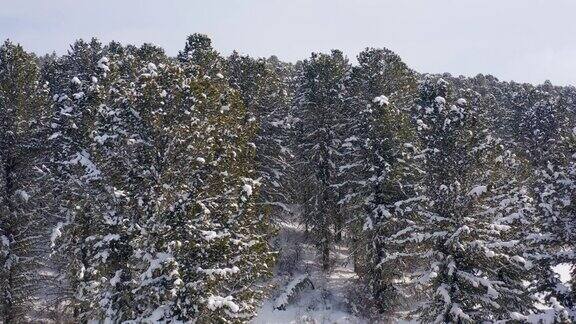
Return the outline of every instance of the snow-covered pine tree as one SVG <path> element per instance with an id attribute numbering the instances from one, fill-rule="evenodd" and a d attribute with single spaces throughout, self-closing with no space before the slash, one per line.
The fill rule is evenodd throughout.
<path id="1" fill-rule="evenodd" d="M 420 172 L 413 157 L 417 146 L 415 130 L 411 125 L 409 112 L 416 98 L 417 85 L 415 76 L 395 53 L 385 49 L 367 49 L 358 55 L 359 66 L 354 67 L 350 84 L 350 94 L 347 133 L 343 146 L 343 165 L 339 167 L 341 187 L 345 192 L 344 198 L 339 202 L 350 216 L 348 230 L 354 235 L 355 269 L 367 286 L 370 303 L 379 312 L 392 313 L 393 307 L 399 305 L 398 295 L 393 282 L 402 276 L 403 270 L 401 264 L 385 263 L 380 262 L 389 252 L 386 245 L 387 237 L 403 227 L 402 212 L 415 207 L 407 203 L 395 207 L 396 203 L 411 201 L 417 194 L 417 178 Z"/>
<path id="2" fill-rule="evenodd" d="M 559 321 L 566 317 L 568 310 L 574 303 L 569 287 L 562 282 L 559 275 L 553 270 L 553 266 L 566 262 L 571 262 L 565 249 L 570 249 L 570 228 L 574 226 L 571 220 L 570 194 L 572 183 L 569 173 L 572 150 L 570 146 L 572 129 L 574 123 L 575 92 L 573 88 L 556 87 L 548 82 L 538 86 L 498 81 L 495 77 L 479 75 L 471 79 L 462 77 L 456 78 L 444 74 L 442 78 L 447 78 L 462 88 L 471 88 L 492 101 L 489 114 L 486 119 L 492 131 L 502 138 L 505 146 L 519 155 L 525 160 L 526 173 L 521 181 L 533 191 L 531 195 L 536 198 L 537 218 L 532 226 L 522 228 L 530 233 L 538 233 L 530 236 L 531 241 L 528 255 L 538 268 L 539 274 L 530 289 L 538 292 L 540 298 L 544 297 L 551 310 L 546 311 L 546 317 L 553 313 Z"/>
<path id="3" fill-rule="evenodd" d="M 480 74 L 472 78 L 468 78 L 463 76 L 455 77 L 445 73 L 441 76 L 455 87 L 461 89 L 471 89 L 498 104 L 490 108 L 490 113 L 485 116 L 486 122 L 495 135 L 502 139 L 507 147 L 511 149 L 515 149 L 515 132 L 513 126 L 518 124 L 519 116 L 523 110 L 523 101 L 526 90 L 526 85 L 513 82 L 502 82 L 492 75 L 484 75 Z"/>
<path id="4" fill-rule="evenodd" d="M 558 151 L 554 162 L 548 160 L 548 166 L 536 173 L 539 177 L 536 181 L 539 197 L 542 231 L 550 236 L 544 236 L 544 250 L 540 244 L 536 250 L 535 256 L 544 268 L 542 274 L 537 282 L 539 292 L 543 293 L 550 306 L 554 311 L 555 318 L 560 321 L 576 320 L 576 280 L 574 276 L 576 269 L 576 210 L 574 206 L 576 199 L 576 126 L 572 130 L 566 129 L 556 143 Z M 550 267 L 568 264 L 572 269 L 572 278 L 567 284 L 561 281 L 558 274 L 550 270 Z M 542 243 L 540 240 L 535 243 Z"/>
<path id="5" fill-rule="evenodd" d="M 292 144 L 290 133 L 293 123 L 290 108 L 292 98 L 288 86 L 291 65 L 284 65 L 277 60 L 254 59 L 248 56 L 241 56 L 235 51 L 227 60 L 227 75 L 231 86 L 238 90 L 248 111 L 256 117 L 258 124 L 258 132 L 255 140 L 256 148 L 256 158 L 258 173 L 261 179 L 260 196 L 262 203 L 268 207 L 280 207 L 272 209 L 288 211 L 286 204 L 292 201 L 289 182 L 292 177 L 292 166 L 293 161 Z"/>
<path id="6" fill-rule="evenodd" d="M 128 190 L 140 184 L 133 173 L 135 166 L 130 151 L 126 149 L 132 138 L 132 126 L 136 118 L 130 106 L 131 95 L 135 91 L 132 87 L 134 59 L 120 44 L 114 42 L 104 47 L 97 64 L 98 69 L 92 79 L 94 95 L 98 98 L 93 130 L 89 135 L 92 140 L 87 149 L 91 161 L 100 172 L 99 177 L 89 184 L 97 189 L 98 195 L 91 197 L 91 204 L 94 211 L 90 233 L 86 241 L 89 245 L 90 268 L 85 271 L 89 271 L 99 280 L 98 284 L 87 289 L 85 297 L 98 306 L 89 312 L 89 319 L 109 321 L 121 321 L 134 318 L 132 289 L 133 263 L 133 249 L 132 244 L 133 236 L 139 234 L 135 229 L 134 223 L 137 218 L 131 205 L 131 196 L 127 194 Z"/>
<path id="7" fill-rule="evenodd" d="M 45 67 L 45 77 L 50 85 L 55 106 L 52 122 L 52 133 L 48 138 L 52 151 L 52 183 L 56 197 L 54 201 L 58 214 L 52 237 L 53 252 L 53 264 L 61 276 L 54 282 L 60 288 L 62 297 L 71 310 L 74 320 L 104 319 L 107 313 L 116 321 L 111 300 L 116 298 L 108 286 L 117 273 L 119 263 L 125 264 L 128 242 L 124 242 L 125 235 L 121 235 L 122 226 L 113 223 L 123 215 L 116 215 L 115 197 L 117 193 L 109 180 L 112 174 L 104 174 L 98 163 L 112 163 L 105 143 L 113 134 L 103 133 L 113 118 L 110 108 L 120 96 L 121 88 L 118 71 L 112 70 L 113 64 L 105 54 L 106 50 L 96 39 L 88 43 L 80 40 L 74 44 L 68 54 Z M 111 44 L 118 50 L 119 45 Z"/>
<path id="8" fill-rule="evenodd" d="M 416 312 L 419 320 L 423 322 L 473 322 L 483 320 L 500 320 L 513 319 L 534 311 L 534 301 L 523 283 L 533 279 L 533 264 L 523 256 L 526 249 L 523 231 L 518 230 L 532 222 L 532 208 L 530 198 L 517 179 L 522 171 L 522 164 L 508 151 L 503 148 L 499 140 L 491 135 L 483 121 L 484 105 L 483 98 L 476 93 L 469 91 L 452 94 L 448 83 L 442 79 L 426 77 L 420 87 L 421 97 L 414 114 L 425 160 L 422 198 L 427 205 L 422 209 L 404 215 L 408 226 L 393 234 L 387 242 L 396 251 L 383 258 L 382 263 L 398 260 L 423 267 L 405 274 L 410 286 L 419 286 L 425 294 L 423 302 Z"/>
<path id="9" fill-rule="evenodd" d="M 269 273 L 273 257 L 267 246 L 268 220 L 262 217 L 254 203 L 257 193 L 253 161 L 254 145 L 250 142 L 255 130 L 255 119 L 248 115 L 237 92 L 229 87 L 226 80 L 217 76 L 212 78 L 203 74 L 206 68 L 201 61 L 184 61 L 181 66 L 172 62 L 149 61 L 152 57 L 142 56 L 139 63 L 142 69 L 135 85 L 137 92 L 132 106 L 140 118 L 141 140 L 133 143 L 137 158 L 146 167 L 138 174 L 147 183 L 135 206 L 141 216 L 139 224 L 141 234 L 135 242 L 135 256 L 141 260 L 135 288 L 135 303 L 138 313 L 137 321 L 183 320 L 244 322 L 253 316 L 258 302 L 261 297 L 255 283 Z"/>
<path id="10" fill-rule="evenodd" d="M 575 305 L 576 301 L 570 288 L 561 282 L 559 275 L 551 268 L 565 262 L 574 264 L 574 260 L 566 250 L 570 250 L 576 238 L 573 234 L 576 227 L 572 204 L 575 180 L 570 170 L 574 162 L 573 131 L 573 119 L 568 96 L 561 96 L 555 87 L 547 82 L 542 85 L 535 87 L 526 93 L 522 112 L 518 121 L 517 145 L 531 163 L 533 173 L 530 179 L 537 200 L 539 236 L 535 236 L 533 255 L 541 272 L 538 279 L 535 283 L 537 291 L 543 294 L 555 311 L 558 318 L 565 317 L 567 311 Z"/>
<path id="11" fill-rule="evenodd" d="M 564 191 L 566 199 L 570 199 L 570 207 L 567 207 L 566 213 L 563 215 L 566 223 L 566 227 L 571 231 L 565 233 L 564 241 L 571 252 L 566 255 L 565 259 L 571 263 L 571 278 L 570 282 L 571 290 L 571 303 L 566 303 L 568 307 L 571 307 L 571 315 L 573 320 L 576 320 L 576 239 L 572 238 L 576 230 L 576 208 L 574 207 L 576 204 L 576 126 L 572 131 L 572 135 L 570 141 L 570 160 L 566 169 L 566 177 L 570 180 L 566 183 L 562 182 L 563 188 L 567 188 L 569 190 Z"/>
<path id="12" fill-rule="evenodd" d="M 0 322 L 8 323 L 27 322 L 40 287 L 39 274 L 43 261 L 47 225 L 44 213 L 47 203 L 44 187 L 44 179 L 46 172 L 43 166 L 45 153 L 43 139 L 46 133 L 46 125 L 49 103 L 46 90 L 40 81 L 38 68 L 34 56 L 25 52 L 21 46 L 7 41 L 0 46 Z"/>
<path id="13" fill-rule="evenodd" d="M 351 66 L 341 51 L 334 50 L 329 54 L 323 54 L 313 53 L 310 59 L 304 61 L 300 77 L 300 86 L 296 93 L 294 103 L 299 122 L 297 136 L 301 136 L 297 144 L 297 151 L 299 162 L 298 170 L 305 184 L 300 189 L 305 192 L 303 204 L 304 208 L 303 221 L 306 226 L 312 233 L 320 252 L 322 268 L 326 271 L 330 265 L 329 256 L 334 233 L 342 227 L 343 217 L 337 204 L 338 198 L 338 191 L 335 186 L 340 163 L 340 151 L 342 143 L 345 125 L 345 101 L 347 97 L 345 83 L 350 74 Z"/>
<path id="14" fill-rule="evenodd" d="M 196 33 L 188 36 L 184 49 L 180 51 L 177 57 L 180 62 L 184 64 L 184 68 L 187 69 L 187 73 L 199 77 L 224 78 L 225 69 L 226 63 L 224 58 L 213 48 L 211 39 L 207 35 Z"/>
<path id="15" fill-rule="evenodd" d="M 571 264 L 571 278 L 570 282 L 571 294 L 571 304 L 567 303 L 567 307 L 571 307 L 571 312 L 572 320 L 576 320 L 576 240 L 573 236 L 576 231 L 576 138 L 576 88 L 570 87 L 563 90 L 561 94 L 563 102 L 570 117 L 569 123 L 572 127 L 571 132 L 563 139 L 564 145 L 568 150 L 566 155 L 568 159 L 567 164 L 564 168 L 566 176 L 567 182 L 561 181 L 563 190 L 566 198 L 570 203 L 563 214 L 566 226 L 570 230 L 563 233 L 567 236 L 563 237 L 568 249 L 572 251 L 563 257 Z"/>

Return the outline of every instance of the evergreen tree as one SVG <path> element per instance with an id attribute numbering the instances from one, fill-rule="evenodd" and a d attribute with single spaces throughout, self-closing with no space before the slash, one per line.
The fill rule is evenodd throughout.
<path id="1" fill-rule="evenodd" d="M 54 264 L 61 275 L 58 285 L 67 289 L 63 293 L 73 311 L 75 320 L 85 320 L 107 318 L 117 321 L 119 309 L 115 309 L 118 295 L 114 287 L 126 266 L 128 245 L 124 225 L 124 215 L 118 214 L 119 190 L 111 180 L 114 176 L 115 166 L 110 169 L 114 156 L 107 147 L 118 135 L 107 132 L 109 127 L 118 131 L 113 124 L 116 120 L 114 108 L 118 101 L 122 101 L 122 83 L 118 69 L 119 62 L 112 62 L 106 54 L 107 50 L 94 38 L 90 43 L 78 40 L 67 55 L 46 68 L 46 78 L 51 84 L 55 106 L 52 125 L 53 133 L 49 138 L 52 148 L 52 172 L 59 213 L 52 237 Z M 120 45 L 111 44 L 116 52 Z"/>
<path id="2" fill-rule="evenodd" d="M 333 233 L 341 228 L 342 216 L 336 204 L 338 200 L 337 192 L 333 186 L 336 182 L 338 170 L 340 165 L 340 151 L 343 138 L 346 94 L 345 81 L 349 76 L 351 67 L 348 61 L 340 51 L 335 50 L 330 54 L 318 54 L 314 53 L 310 59 L 303 62 L 302 73 L 300 77 L 300 85 L 295 97 L 295 104 L 299 120 L 299 130 L 302 138 L 298 142 L 298 156 L 301 165 L 297 172 L 301 173 L 307 188 L 302 189 L 307 193 L 304 203 L 304 222 L 311 231 L 320 251 L 323 270 L 328 270 L 330 250 L 333 239 Z"/>
<path id="3" fill-rule="evenodd" d="M 571 289 L 561 281 L 559 276 L 553 268 L 563 262 L 571 262 L 569 256 L 565 251 L 570 248 L 568 234 L 572 225 L 570 207 L 570 189 L 572 181 L 569 175 L 571 126 L 574 120 L 573 108 L 574 104 L 571 88 L 554 87 L 549 81 L 537 87 L 527 84 L 500 82 L 493 77 L 480 75 L 472 79 L 462 77 L 449 79 L 461 87 L 474 89 L 493 102 L 490 108 L 490 114 L 486 119 L 491 129 L 502 138 L 506 147 L 523 157 L 527 170 L 520 181 L 529 188 L 536 199 L 536 218 L 531 225 L 522 227 L 530 241 L 528 257 L 536 265 L 539 275 L 530 288 L 552 308 L 544 316 L 549 316 L 552 312 L 558 321 L 566 320 L 568 309 L 574 304 Z"/>
<path id="4" fill-rule="evenodd" d="M 44 220 L 44 213 L 48 196 L 44 187 L 44 179 L 48 171 L 43 167 L 45 150 L 42 144 L 46 131 L 46 119 L 48 103 L 46 90 L 40 81 L 38 68 L 34 56 L 25 52 L 20 46 L 7 41 L 0 48 L 0 322 L 11 323 L 28 321 L 33 304 L 36 300 L 39 289 L 39 271 L 43 266 L 44 251 L 47 225 Z"/>
<path id="5" fill-rule="evenodd" d="M 133 60 L 119 43 L 112 43 L 103 49 L 102 57 L 98 61 L 99 72 L 93 85 L 98 92 L 97 113 L 94 120 L 94 129 L 90 135 L 92 141 L 87 150 L 92 162 L 100 172 L 100 176 L 90 184 L 96 187 L 99 194 L 92 198 L 92 205 L 96 212 L 93 216 L 90 236 L 86 239 L 90 244 L 90 271 L 99 281 L 98 286 L 91 286 L 84 295 L 99 306 L 90 311 L 90 318 L 111 321 L 127 320 L 133 317 L 132 303 L 133 297 L 131 292 L 133 271 L 132 256 L 133 252 L 132 243 L 134 235 L 139 234 L 135 230 L 134 221 L 136 217 L 132 212 L 126 189 L 138 184 L 131 175 L 135 167 L 130 154 L 127 153 L 126 146 L 129 142 L 131 126 L 136 118 L 131 110 L 130 100 L 133 90 L 129 83 L 134 73 L 132 66 Z"/>
<path id="6" fill-rule="evenodd" d="M 521 163 L 509 152 L 503 149 L 499 140 L 491 135 L 483 121 L 484 104 L 481 96 L 466 91 L 460 95 L 467 98 L 454 99 L 446 80 L 429 78 L 421 84 L 421 97 L 415 113 L 425 164 L 424 188 L 420 197 L 426 204 L 422 209 L 405 214 L 408 226 L 390 236 L 388 243 L 397 250 L 381 261 L 388 262 L 399 260 L 414 265 L 422 265 L 421 270 L 412 271 L 407 276 L 411 285 L 419 285 L 427 297 L 417 312 L 419 320 L 426 322 L 472 322 L 482 320 L 505 320 L 535 311 L 532 297 L 525 287 L 524 282 L 533 279 L 533 264 L 523 257 L 527 247 L 520 228 L 532 222 L 532 206 L 524 188 L 516 180 L 522 173 Z"/>
<path id="7" fill-rule="evenodd" d="M 570 288 L 561 282 L 559 275 L 553 271 L 553 267 L 565 262 L 574 264 L 574 260 L 566 250 L 572 248 L 573 235 L 575 223 L 571 204 L 574 187 L 574 179 L 570 174 L 571 165 L 574 159 L 573 134 L 569 117 L 567 104 L 549 82 L 535 88 L 528 93 L 525 109 L 521 115 L 519 131 L 520 139 L 519 144 L 524 150 L 525 154 L 531 163 L 534 171 L 531 178 L 534 192 L 538 200 L 537 208 L 539 217 L 537 225 L 541 234 L 535 237 L 533 256 L 539 265 L 541 273 L 536 284 L 538 292 L 545 294 L 545 298 L 555 310 L 557 318 L 566 318 L 566 312 L 575 305 L 576 301 Z"/>
<path id="8" fill-rule="evenodd" d="M 268 222 L 255 205 L 258 184 L 254 177 L 253 161 L 254 145 L 250 142 L 255 130 L 255 119 L 248 115 L 237 93 L 231 89 L 223 78 L 206 78 L 202 75 L 188 74 L 196 66 L 202 74 L 205 69 L 199 61 L 184 62 L 182 67 L 170 62 L 161 65 L 142 58 L 141 65 L 146 67 L 137 82 L 134 108 L 140 117 L 138 128 L 145 130 L 140 140 L 134 143 L 138 158 L 146 168 L 139 174 L 147 184 L 135 207 L 142 216 L 139 222 L 141 234 L 135 242 L 135 257 L 139 258 L 141 266 L 135 290 L 135 298 L 139 315 L 138 320 L 158 321 L 171 319 L 208 321 L 245 321 L 253 316 L 260 294 L 254 283 L 269 272 L 272 258 L 267 245 Z"/>
<path id="9" fill-rule="evenodd" d="M 259 125 L 255 141 L 256 147 L 256 162 L 258 166 L 258 172 L 262 182 L 260 193 L 260 198 L 265 205 L 279 207 L 284 211 L 289 211 L 286 204 L 292 201 L 288 180 L 291 179 L 293 158 L 290 134 L 293 124 L 290 107 L 292 97 L 288 88 L 291 66 L 283 64 L 277 60 L 253 59 L 247 56 L 241 56 L 235 51 L 227 60 L 227 73 L 230 85 L 238 90 L 248 111 L 255 116 Z"/>
<path id="10" fill-rule="evenodd" d="M 224 78 L 225 66 L 225 61 L 216 50 L 212 47 L 212 41 L 207 35 L 196 33 L 188 36 L 184 49 L 178 53 L 178 59 L 182 64 L 183 62 L 188 74 L 189 73 L 196 77 Z"/>
<path id="11" fill-rule="evenodd" d="M 393 282 L 402 276 L 402 268 L 400 264 L 381 264 L 381 260 L 388 254 L 386 239 L 401 227 L 405 207 L 400 205 L 395 207 L 395 203 L 415 198 L 417 191 L 419 170 L 414 159 L 417 141 L 408 113 L 415 99 L 416 91 L 416 80 L 412 71 L 410 71 L 397 55 L 385 49 L 367 49 L 358 56 L 359 65 L 353 69 L 351 84 L 351 99 L 347 102 L 351 107 L 348 117 L 349 125 L 346 129 L 349 133 L 343 145 L 344 165 L 340 167 L 341 188 L 345 190 L 345 197 L 339 202 L 346 207 L 346 212 L 356 216 L 351 219 L 353 226 L 356 271 L 366 283 L 371 302 L 379 312 L 387 312 L 391 314 L 394 306 L 398 306 L 399 293 L 394 287 Z"/>

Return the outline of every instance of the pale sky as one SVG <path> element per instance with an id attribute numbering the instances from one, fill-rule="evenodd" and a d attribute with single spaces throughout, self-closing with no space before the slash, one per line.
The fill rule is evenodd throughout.
<path id="1" fill-rule="evenodd" d="M 214 47 L 227 56 L 234 48 L 242 53 L 257 56 L 276 55 L 285 61 L 294 61 L 308 57 L 311 52 L 327 51 L 333 48 L 341 49 L 352 59 L 365 47 L 386 47 L 398 53 L 409 66 L 421 72 L 447 72 L 471 76 L 481 73 L 494 75 L 502 80 L 515 80 L 521 82 L 540 83 L 547 79 L 558 85 L 576 85 L 576 0 L 311 0 L 96 0 L 0 0 L 0 39 L 8 38 L 39 54 L 55 51 L 61 55 L 75 39 L 96 37 L 105 42 L 112 40 L 139 45 L 146 41 L 162 46 L 171 55 L 175 55 L 183 46 L 187 35 L 196 32 L 208 34 L 212 38 Z"/>

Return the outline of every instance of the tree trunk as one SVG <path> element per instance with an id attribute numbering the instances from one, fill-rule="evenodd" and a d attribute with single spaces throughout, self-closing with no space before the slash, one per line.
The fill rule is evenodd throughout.
<path id="1" fill-rule="evenodd" d="M 334 240 L 336 243 L 340 243 L 342 240 L 343 220 L 342 214 L 339 212 L 336 213 L 335 226 L 335 235 Z"/>
<path id="2" fill-rule="evenodd" d="M 326 237 L 323 241 L 322 246 L 322 267 L 324 271 L 328 271 L 329 269 L 330 264 L 329 263 L 329 243 L 327 238 Z"/>

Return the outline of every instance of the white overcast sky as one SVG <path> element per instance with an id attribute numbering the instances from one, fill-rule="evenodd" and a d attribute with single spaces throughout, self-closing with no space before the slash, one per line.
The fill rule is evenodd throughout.
<path id="1" fill-rule="evenodd" d="M 421 72 L 449 72 L 455 75 L 492 74 L 503 80 L 540 83 L 547 79 L 558 85 L 576 84 L 576 0 L 281 0 L 89 0 L 0 0 L 0 39 L 8 38 L 39 54 L 50 52 L 64 53 L 75 39 L 97 37 L 103 41 L 117 40 L 123 43 L 139 44 L 149 42 L 162 46 L 170 55 L 174 55 L 183 47 L 186 35 L 196 32 L 208 34 L 212 38 L 215 48 L 225 55 L 236 49 L 242 53 L 258 56 L 276 55 L 283 60 L 294 61 L 307 57 L 312 51 L 327 51 L 333 48 L 341 49 L 352 59 L 364 47 L 386 47 L 398 53 L 412 67 Z"/>

